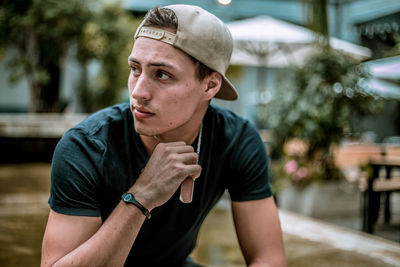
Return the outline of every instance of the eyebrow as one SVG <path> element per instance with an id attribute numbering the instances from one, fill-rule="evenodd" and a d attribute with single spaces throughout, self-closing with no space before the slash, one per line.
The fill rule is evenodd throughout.
<path id="1" fill-rule="evenodd" d="M 173 69 L 177 69 L 174 66 L 165 62 L 160 62 L 154 61 L 156 62 L 151 62 L 146 65 L 148 66 L 165 67 Z M 128 61 L 130 61 L 140 65 L 141 64 L 140 61 L 135 58 L 131 56 L 129 56 L 128 59 Z"/>

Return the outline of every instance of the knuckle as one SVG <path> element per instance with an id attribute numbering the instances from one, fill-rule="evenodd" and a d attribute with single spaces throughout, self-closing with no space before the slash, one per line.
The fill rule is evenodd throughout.
<path id="1" fill-rule="evenodd" d="M 163 144 L 163 147 L 164 151 L 169 152 L 173 151 L 172 150 L 172 147 L 168 146 L 165 144 Z"/>
<path id="2" fill-rule="evenodd" d="M 179 161 L 178 160 L 178 155 L 176 154 L 169 154 L 168 157 L 169 160 L 173 162 Z"/>
<path id="3" fill-rule="evenodd" d="M 164 148 L 165 147 L 165 143 L 158 143 L 156 147 L 160 148 Z"/>
<path id="4" fill-rule="evenodd" d="M 162 152 L 165 151 L 165 144 L 161 143 L 157 144 L 154 150 L 154 152 L 160 152 L 158 151 Z"/>
<path id="5" fill-rule="evenodd" d="M 173 168 L 176 173 L 179 173 L 183 171 L 184 169 L 184 165 L 179 163 L 175 164 L 174 163 Z"/>

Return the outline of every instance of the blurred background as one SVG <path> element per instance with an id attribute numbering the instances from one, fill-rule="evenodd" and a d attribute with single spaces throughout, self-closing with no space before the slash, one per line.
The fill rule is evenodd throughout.
<path id="1" fill-rule="evenodd" d="M 400 0 L 208 0 L 198 1 L 138 0 L 108 1 L 2 0 L 0 7 L 0 266 L 39 266 L 41 243 L 49 209 L 47 203 L 49 193 L 51 160 L 54 147 L 65 132 L 90 114 L 104 107 L 129 100 L 127 82 L 129 71 L 127 59 L 133 44 L 133 34 L 147 10 L 153 7 L 179 3 L 199 5 L 217 16 L 228 25 L 234 41 L 234 49 L 227 75 L 239 90 L 239 100 L 234 102 L 213 100 L 213 104 L 230 109 L 255 124 L 258 128 L 271 158 L 271 180 L 280 214 L 289 266 L 400 266 Z M 207 266 L 244 266 L 231 219 L 229 197 L 225 195 L 204 223 L 193 258 Z"/>

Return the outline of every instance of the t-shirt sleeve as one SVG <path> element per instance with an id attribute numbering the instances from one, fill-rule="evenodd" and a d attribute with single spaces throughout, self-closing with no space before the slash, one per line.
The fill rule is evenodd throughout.
<path id="1" fill-rule="evenodd" d="M 262 199 L 272 196 L 272 192 L 270 184 L 269 169 L 269 161 L 264 144 L 256 129 L 250 123 L 246 123 L 239 138 L 235 147 L 232 151 L 232 156 L 231 167 L 233 171 L 231 174 L 228 190 L 232 201 L 244 201 Z"/>
<path id="2" fill-rule="evenodd" d="M 69 130 L 57 144 L 53 157 L 51 175 L 51 184 L 49 202 L 51 209 L 62 214 L 84 216 L 100 216 L 99 191 L 99 178 L 101 174 L 100 168 L 102 160 L 101 144 L 92 139 L 83 132 L 78 130 Z"/>

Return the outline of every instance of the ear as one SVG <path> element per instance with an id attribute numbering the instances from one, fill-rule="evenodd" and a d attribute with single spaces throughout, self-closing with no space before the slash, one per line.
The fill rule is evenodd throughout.
<path id="1" fill-rule="evenodd" d="M 206 100 L 210 100 L 217 94 L 221 87 L 222 83 L 222 75 L 217 72 L 212 72 L 206 79 L 205 77 L 206 87 L 205 93 L 204 95 L 206 99 Z"/>

